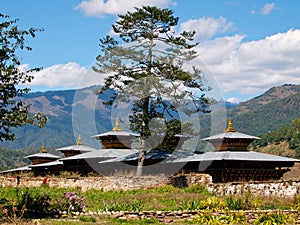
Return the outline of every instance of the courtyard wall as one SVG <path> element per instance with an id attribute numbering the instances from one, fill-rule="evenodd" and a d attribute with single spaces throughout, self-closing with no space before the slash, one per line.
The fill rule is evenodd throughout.
<path id="1" fill-rule="evenodd" d="M 193 173 L 191 174 L 184 174 L 171 177 L 167 177 L 162 175 L 158 176 L 143 176 L 139 177 L 135 176 L 117 176 L 95 177 L 60 178 L 56 177 L 20 177 L 20 181 L 19 186 L 34 187 L 40 186 L 46 184 L 52 187 L 62 188 L 73 187 L 77 187 L 82 189 L 82 191 L 86 191 L 92 189 L 107 191 L 114 190 L 151 189 L 149 188 L 159 187 L 167 185 L 172 185 L 176 187 L 188 187 L 196 184 L 206 186 L 209 191 L 217 193 L 219 195 L 233 195 L 246 193 L 246 192 L 256 196 L 269 196 L 292 197 L 300 194 L 300 181 L 284 181 L 256 182 L 234 183 L 212 183 L 211 175 L 205 174 Z M 17 187 L 16 177 L 12 176 L 0 176 L 0 187 Z"/>

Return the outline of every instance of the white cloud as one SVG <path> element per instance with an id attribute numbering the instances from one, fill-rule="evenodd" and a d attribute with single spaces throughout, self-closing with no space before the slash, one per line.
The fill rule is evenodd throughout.
<path id="1" fill-rule="evenodd" d="M 271 10 L 272 12 L 275 8 L 275 4 L 273 3 L 269 3 L 265 4 L 260 10 L 259 13 L 263 15 L 267 15 L 271 13 Z"/>
<path id="2" fill-rule="evenodd" d="M 134 7 L 140 7 L 144 5 L 147 5 L 161 7 L 167 7 L 171 5 L 175 5 L 177 3 L 172 2 L 172 0 L 132 0 L 128 1 L 120 0 L 84 0 L 74 8 L 77 10 L 79 10 L 83 11 L 86 16 L 90 16 L 101 17 L 105 15 L 113 14 L 114 15 L 121 14 L 125 13 L 134 9 Z"/>
<path id="3" fill-rule="evenodd" d="M 215 76 L 221 87 L 224 93 L 239 93 L 240 99 L 242 95 L 256 95 L 274 86 L 278 86 L 287 83 L 300 84 L 300 29 L 292 29 L 285 32 L 274 34 L 259 40 L 251 41 L 245 41 L 245 35 L 241 35 L 225 36 L 221 37 L 216 34 L 224 33 L 234 28 L 233 24 L 228 22 L 225 18 L 220 17 L 219 19 L 205 18 L 188 21 L 180 25 L 180 30 L 190 30 L 189 28 L 195 29 L 202 39 L 196 49 L 199 54 L 199 59 L 206 63 L 209 68 Z M 103 83 L 103 78 L 89 69 L 74 62 L 64 64 L 54 65 L 44 69 L 36 74 L 34 79 L 30 85 L 34 89 L 33 87 L 43 86 L 54 89 L 63 88 L 72 88 L 88 86 Z M 26 64 L 19 67 L 25 69 L 30 67 Z"/>
<path id="4" fill-rule="evenodd" d="M 214 18 L 210 17 L 206 17 L 204 18 L 196 19 L 185 22 L 180 24 L 180 31 L 186 31 L 195 30 L 196 34 L 195 38 L 202 41 L 207 40 L 213 37 L 217 34 L 221 33 L 225 33 L 234 29 L 234 24 L 230 22 L 228 22 L 224 17 Z"/>
<path id="5" fill-rule="evenodd" d="M 240 101 L 240 99 L 235 97 L 232 97 L 225 100 L 228 102 L 233 103 L 239 103 Z"/>
<path id="6" fill-rule="evenodd" d="M 238 92 L 241 94 L 250 94 L 254 95 L 274 86 L 282 85 L 286 83 L 300 83 L 300 30 L 290 30 L 284 33 L 278 33 L 260 40 L 247 42 L 243 42 L 244 36 L 235 35 L 237 36 L 219 38 L 211 41 L 207 41 L 198 47 L 199 56 L 208 66 L 214 73 L 224 92 Z"/>
<path id="7" fill-rule="evenodd" d="M 27 84 L 27 86 L 33 89 L 37 87 L 43 87 L 46 89 L 59 89 L 80 88 L 103 83 L 103 80 L 100 75 L 85 67 L 83 67 L 78 64 L 74 62 L 70 62 L 65 64 L 59 64 L 48 67 L 34 74 L 34 78 L 31 83 Z M 19 67 L 22 70 L 30 68 L 28 64 L 25 64 Z"/>

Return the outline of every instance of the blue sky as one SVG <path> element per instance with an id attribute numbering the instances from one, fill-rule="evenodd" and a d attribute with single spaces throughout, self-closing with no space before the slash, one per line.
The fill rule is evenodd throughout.
<path id="1" fill-rule="evenodd" d="M 180 18 L 177 30 L 196 30 L 197 34 L 196 38 L 200 43 L 197 49 L 200 59 L 206 64 L 218 83 L 225 99 L 232 101 L 243 101 L 261 94 L 269 88 L 289 83 L 294 84 L 300 84 L 300 1 L 296 0 L 267 1 L 261 0 L 246 1 L 236 0 L 133 0 L 129 1 L 121 0 L 72 0 L 42 0 L 0 0 L 1 13 L 20 19 L 18 23 L 24 30 L 31 27 L 44 28 L 43 32 L 39 33 L 36 38 L 28 41 L 29 45 L 33 47 L 33 51 L 20 54 L 24 68 L 43 67 L 42 71 L 37 74 L 30 86 L 33 91 L 53 90 L 74 88 L 102 82 L 98 75 L 89 70 L 99 52 L 99 39 L 111 31 L 111 25 L 117 20 L 117 14 L 124 14 L 135 6 L 148 5 L 153 5 L 174 10 L 174 14 Z"/>

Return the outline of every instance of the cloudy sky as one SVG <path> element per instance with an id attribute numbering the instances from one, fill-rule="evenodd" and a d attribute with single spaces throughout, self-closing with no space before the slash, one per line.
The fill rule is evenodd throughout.
<path id="1" fill-rule="evenodd" d="M 90 68 L 99 52 L 99 40 L 111 31 L 111 26 L 116 20 L 118 14 L 123 14 L 137 7 L 144 5 L 153 5 L 174 10 L 174 14 L 180 18 L 177 30 L 196 30 L 196 40 L 200 43 L 197 47 L 199 57 L 207 66 L 218 83 L 225 99 L 232 101 L 245 101 L 262 93 L 271 87 L 286 84 L 300 84 L 300 1 L 296 0 L 267 1 L 263 0 L 244 1 L 240 0 L 148 0 L 50 0 L 0 0 L 1 13 L 9 15 L 13 18 L 19 18 L 18 24 L 25 29 L 31 27 L 44 28 L 43 32 L 39 33 L 35 39 L 27 41 L 29 45 L 33 47 L 33 51 L 19 54 L 22 58 L 22 68 L 43 67 L 43 70 L 38 73 L 30 86 L 33 91 L 38 91 L 66 89 L 97 84 L 102 81 L 98 75 L 92 72 Z"/>

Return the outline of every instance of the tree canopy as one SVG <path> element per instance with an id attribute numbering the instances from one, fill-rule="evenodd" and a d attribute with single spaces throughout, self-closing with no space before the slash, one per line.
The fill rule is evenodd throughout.
<path id="1" fill-rule="evenodd" d="M 39 113 L 32 115 L 29 112 L 30 106 L 24 102 L 21 98 L 24 93 L 28 93 L 30 89 L 28 88 L 21 88 L 20 85 L 25 85 L 32 81 L 33 77 L 32 73 L 38 71 L 39 68 L 30 69 L 26 71 L 21 71 L 19 68 L 21 61 L 17 54 L 21 50 L 31 51 L 31 47 L 26 44 L 26 37 L 35 37 L 36 32 L 41 31 L 41 29 L 30 28 L 29 30 L 23 30 L 18 27 L 17 23 L 18 19 L 10 19 L 10 17 L 0 13 L 0 58 L 0 133 L 0 140 L 14 140 L 15 138 L 14 128 L 22 126 L 26 124 L 35 124 L 42 127 L 46 122 L 46 118 Z"/>
<path id="2" fill-rule="evenodd" d="M 96 64 L 93 69 L 97 72 L 108 75 L 105 78 L 105 84 L 99 93 L 102 94 L 109 89 L 115 89 L 115 93 L 105 104 L 113 105 L 119 102 L 132 102 L 132 109 L 129 117 L 131 129 L 140 133 L 142 140 L 146 140 L 151 134 L 150 123 L 156 118 L 163 118 L 167 121 L 176 120 L 180 120 L 179 109 L 189 115 L 195 112 L 207 112 L 210 100 L 205 96 L 205 92 L 211 90 L 205 84 L 205 80 L 200 69 L 189 63 L 198 56 L 194 48 L 199 44 L 194 42 L 195 31 L 183 31 L 180 33 L 176 31 L 179 18 L 174 16 L 174 11 L 167 9 L 162 9 L 150 6 L 143 6 L 123 15 L 119 15 L 117 22 L 112 26 L 113 30 L 117 37 L 108 35 L 100 40 L 100 44 L 101 52 L 96 59 Z M 145 141 L 142 151 L 146 151 L 153 147 Z"/>

